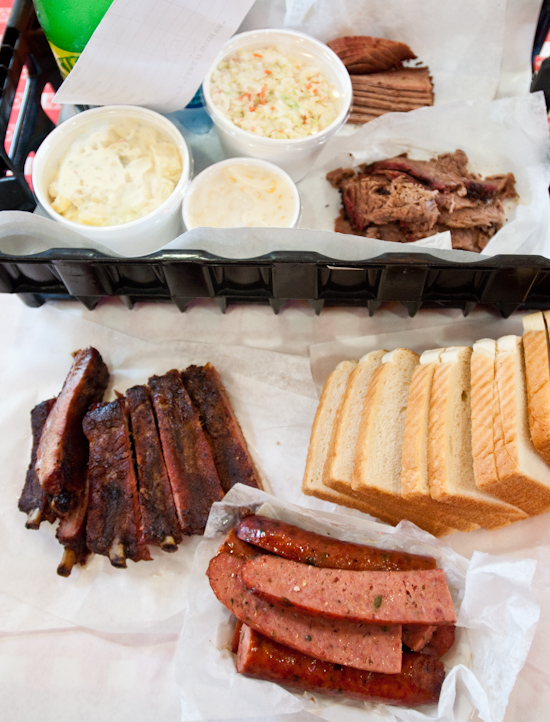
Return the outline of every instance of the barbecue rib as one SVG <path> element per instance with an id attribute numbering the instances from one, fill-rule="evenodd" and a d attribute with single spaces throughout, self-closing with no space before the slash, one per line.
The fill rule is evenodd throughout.
<path id="1" fill-rule="evenodd" d="M 136 561 L 151 559 L 143 537 L 143 530 L 140 516 L 136 476 L 132 451 L 125 400 L 119 398 L 111 402 L 93 405 L 84 418 L 83 428 L 90 445 L 88 468 L 89 498 L 87 529 L 87 543 L 90 551 L 108 556 L 113 566 L 126 568 L 126 558 Z"/>
<path id="2" fill-rule="evenodd" d="M 43 520 L 54 523 L 56 516 L 51 507 L 49 498 L 42 488 L 35 471 L 36 457 L 41 435 L 48 416 L 55 403 L 55 398 L 40 403 L 32 409 L 31 414 L 32 446 L 30 463 L 27 471 L 25 483 L 17 505 L 20 511 L 27 514 L 26 529 L 38 529 Z"/>
<path id="3" fill-rule="evenodd" d="M 251 457 L 239 423 L 234 413 L 219 374 L 211 364 L 207 362 L 205 366 L 191 366 L 182 372 L 183 383 L 193 403 L 198 410 L 206 437 L 211 447 L 216 467 L 223 490 L 227 492 L 235 484 L 239 482 L 255 488 L 261 488 L 260 479 Z"/>
<path id="4" fill-rule="evenodd" d="M 184 534 L 199 534 L 203 533 L 212 503 L 221 500 L 224 495 L 209 445 L 201 426 L 199 416 L 183 384 L 179 371 L 172 370 L 161 376 L 153 376 L 148 382 L 157 419 L 163 452 L 179 521 Z"/>
<path id="5" fill-rule="evenodd" d="M 167 471 L 162 452 L 160 440 L 148 388 L 142 385 L 137 385 L 127 390 L 126 395 L 128 409 L 130 414 L 132 434 L 137 465 L 140 509 L 146 543 L 156 544 L 166 551 L 171 552 L 176 550 L 183 537 L 177 516 Z"/>
<path id="6" fill-rule="evenodd" d="M 108 383 L 109 373 L 98 351 L 92 347 L 76 352 L 73 363 L 54 406 L 47 419 L 39 443 L 35 468 L 37 476 L 43 490 L 53 497 L 52 507 L 60 517 L 67 514 L 79 504 L 79 485 L 83 477 L 82 469 L 86 467 L 87 455 L 87 442 L 82 430 L 82 420 L 90 405 L 101 400 Z"/>

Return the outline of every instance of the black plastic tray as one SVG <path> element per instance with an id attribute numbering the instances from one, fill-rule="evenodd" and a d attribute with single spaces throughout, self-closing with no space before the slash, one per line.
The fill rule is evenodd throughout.
<path id="1" fill-rule="evenodd" d="M 0 255 L 0 293 L 17 294 L 29 306 L 39 306 L 49 299 L 77 299 L 91 310 L 104 297 L 119 297 L 129 308 L 139 301 L 172 301 L 183 312 L 194 299 L 210 298 L 225 312 L 229 304 L 257 303 L 269 304 L 276 313 L 289 300 L 306 300 L 318 313 L 326 305 L 366 307 L 372 315 L 384 302 L 401 302 L 412 316 L 421 308 L 460 308 L 466 316 L 479 304 L 495 307 L 504 317 L 516 310 L 549 308 L 550 304 L 550 260 L 537 256 L 500 256 L 468 264 L 441 261 L 428 253 L 384 254 L 370 260 L 354 262 L 334 260 L 315 253 L 295 252 L 276 252 L 257 258 L 237 260 L 218 257 L 202 251 L 162 251 L 146 257 L 121 259 L 84 249 L 53 249 L 36 255 Z M 0 52 L 0 133 L 5 137 L 16 88 L 24 65 L 29 69 L 29 79 L 10 158 L 0 148 L 0 209 L 33 210 L 36 203 L 22 173 L 26 158 L 54 127 L 40 106 L 41 93 L 47 82 L 57 89 L 61 80 L 49 47 L 38 25 L 31 0 L 16 0 Z"/>

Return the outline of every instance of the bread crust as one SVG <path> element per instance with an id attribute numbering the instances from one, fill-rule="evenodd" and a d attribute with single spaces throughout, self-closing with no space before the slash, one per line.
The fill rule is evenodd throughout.
<path id="1" fill-rule="evenodd" d="M 523 345 L 527 390 L 529 427 L 532 440 L 534 445 L 546 464 L 550 465 L 550 364 L 547 335 L 546 331 L 528 331 L 523 334 Z"/>

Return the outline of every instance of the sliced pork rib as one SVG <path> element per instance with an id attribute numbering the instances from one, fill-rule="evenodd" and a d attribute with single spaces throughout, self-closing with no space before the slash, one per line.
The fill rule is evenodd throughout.
<path id="1" fill-rule="evenodd" d="M 36 458 L 41 435 L 48 416 L 55 403 L 55 398 L 40 403 L 32 409 L 31 414 L 32 446 L 30 463 L 27 472 L 24 486 L 18 502 L 18 507 L 20 511 L 27 514 L 26 529 L 38 529 L 43 520 L 53 523 L 56 517 L 50 503 L 50 498 L 42 488 L 35 471 Z"/>
<path id="2" fill-rule="evenodd" d="M 137 561 L 151 558 L 144 539 L 139 507 L 137 484 L 125 400 L 120 397 L 112 402 L 93 405 L 84 418 L 83 428 L 90 445 L 88 469 L 89 497 L 87 528 L 87 543 L 90 551 L 107 556 L 114 567 L 126 567 L 126 558 Z"/>
<path id="3" fill-rule="evenodd" d="M 233 485 L 239 482 L 255 488 L 261 488 L 260 480 L 238 421 L 233 411 L 224 386 L 216 369 L 209 363 L 204 366 L 189 366 L 182 374 L 183 383 L 193 403 L 197 409 L 208 441 L 211 447 L 216 467 L 223 490 L 227 492 Z"/>
<path id="4" fill-rule="evenodd" d="M 92 347 L 76 352 L 73 363 L 54 406 L 45 423 L 38 448 L 35 469 L 42 488 L 45 492 L 53 497 L 52 505 L 58 515 L 65 515 L 78 504 L 79 486 L 82 475 L 81 470 L 86 467 L 87 455 L 87 442 L 82 430 L 82 420 L 90 405 L 101 400 L 108 383 L 109 373 L 98 351 Z"/>
<path id="5" fill-rule="evenodd" d="M 199 534 L 203 533 L 212 503 L 221 500 L 224 494 L 215 465 L 211 449 L 201 425 L 199 416 L 183 384 L 179 371 L 172 370 L 162 376 L 153 376 L 148 382 L 157 419 L 163 452 L 179 521 L 184 534 Z"/>
<path id="6" fill-rule="evenodd" d="M 148 388 L 142 385 L 137 385 L 127 390 L 126 397 L 129 412 L 137 466 L 139 493 L 139 501 L 145 541 L 159 546 L 165 551 L 171 552 L 176 550 L 183 537 L 177 516 L 168 474 L 163 455 L 155 417 Z"/>

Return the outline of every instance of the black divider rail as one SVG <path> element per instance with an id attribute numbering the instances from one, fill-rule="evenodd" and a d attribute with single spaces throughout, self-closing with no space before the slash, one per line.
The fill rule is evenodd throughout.
<path id="1" fill-rule="evenodd" d="M 540 256 L 499 256 L 466 264 L 442 261 L 427 253 L 384 254 L 372 259 L 354 262 L 336 260 L 315 253 L 297 252 L 274 252 L 261 257 L 237 260 L 218 257 L 202 251 L 162 251 L 145 257 L 116 259 L 88 249 L 52 249 L 36 255 L 0 255 L 0 293 L 16 294 L 29 306 L 38 307 L 48 300 L 76 299 L 92 310 L 103 297 L 118 297 L 130 308 L 138 301 L 171 301 L 183 312 L 194 299 L 213 299 L 223 312 L 232 304 L 269 304 L 276 313 L 287 301 L 306 300 L 318 314 L 325 305 L 366 307 L 371 315 L 385 302 L 399 302 L 413 315 L 421 308 L 459 308 L 466 316 L 478 305 L 491 306 L 505 317 L 517 310 L 550 308 L 550 261 Z M 0 131 L 3 140 L 0 150 L 0 209 L 32 211 L 37 203 L 24 177 L 25 159 L 54 127 L 41 106 L 41 92 L 48 82 L 57 90 L 61 79 L 48 44 L 38 24 L 31 0 L 16 0 L 0 49 Z M 28 69 L 28 79 L 13 142 L 8 156 L 5 150 L 6 131 L 18 83 L 24 66 Z"/>

